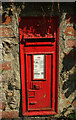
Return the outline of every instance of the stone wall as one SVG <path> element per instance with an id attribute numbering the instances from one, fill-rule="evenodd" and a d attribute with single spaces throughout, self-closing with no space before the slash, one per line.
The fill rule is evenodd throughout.
<path id="1" fill-rule="evenodd" d="M 2 50 L 2 63 L 0 63 L 0 66 L 2 66 L 0 70 L 1 70 L 1 72 L 0 76 L 2 76 L 2 80 L 0 81 L 2 84 L 2 100 L 0 104 L 3 111 L 2 112 L 2 116 L 5 117 L 10 118 L 8 117 L 12 118 L 20 116 L 19 115 L 20 99 L 20 69 L 19 52 L 19 31 L 18 27 L 19 23 L 18 18 L 19 18 L 17 14 L 16 9 L 17 8 L 13 7 L 13 11 L 10 15 L 10 17 L 7 13 L 7 11 L 10 12 L 10 11 L 6 9 L 8 11 L 3 10 L 2 13 L 3 11 L 2 18 L 3 16 L 2 20 L 2 24 L 0 26 L 0 35 L 2 39 L 2 44 L 1 42 Z M 3 15 L 6 13 L 6 16 Z"/>
<path id="2" fill-rule="evenodd" d="M 46 3 L 13 3 L 15 4 L 7 3 L 3 4 L 1 8 L 2 10 L 2 23 L 0 26 L 0 35 L 2 39 L 0 43 L 0 48 L 2 55 L 2 59 L 0 59 L 0 90 L 2 90 L 2 98 L 0 98 L 0 114 L 1 114 L 3 118 L 18 118 L 21 116 L 22 118 L 22 113 L 21 104 L 22 106 L 21 99 L 21 88 L 20 69 L 20 65 L 19 54 L 20 56 L 19 49 L 19 16 L 38 16 L 42 15 L 43 16 L 44 14 L 49 16 L 50 14 L 56 16 L 54 15 L 58 15 L 60 19 L 59 24 L 59 88 L 58 107 L 58 114 L 54 117 L 60 117 L 69 116 L 69 114 L 74 113 L 76 106 L 75 96 L 75 92 L 76 88 L 75 89 L 76 69 L 76 19 L 74 13 L 74 3 L 61 3 L 60 6 L 60 13 L 58 9 L 57 3 L 54 4 L 54 11 L 50 12 L 51 11 L 52 3 L 48 4 L 50 3 L 44 4 Z M 45 117 L 43 119 L 49 119 L 52 117 Z M 34 118 L 26 118 L 29 119 L 36 119 Z"/>
<path id="3" fill-rule="evenodd" d="M 60 54 L 59 64 L 60 68 L 59 66 L 59 73 L 60 71 L 59 78 L 60 78 L 59 81 L 60 85 L 59 90 L 60 94 L 59 95 L 59 109 L 60 113 L 64 116 L 68 116 L 68 114 L 71 114 L 69 113 L 74 111 L 76 106 L 75 103 L 76 103 L 75 98 L 76 91 L 74 90 L 76 90 L 75 86 L 76 86 L 75 82 L 76 76 L 76 71 L 75 73 L 76 69 L 76 29 L 74 29 L 74 23 L 75 25 L 74 21 L 71 22 L 70 20 L 74 18 L 74 16 L 71 16 L 67 17 L 68 14 L 67 13 L 63 13 L 62 20 L 59 27 L 60 28 L 59 31 L 60 31 L 59 34 L 59 45 L 60 47 L 59 54 L 60 52 L 59 56 Z"/>

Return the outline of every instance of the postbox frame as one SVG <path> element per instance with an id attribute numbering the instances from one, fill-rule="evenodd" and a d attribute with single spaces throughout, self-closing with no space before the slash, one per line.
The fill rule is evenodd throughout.
<path id="1" fill-rule="evenodd" d="M 26 64 L 25 61 L 25 57 L 26 55 L 26 59 L 27 59 L 27 54 L 41 54 L 44 52 L 34 52 L 36 53 L 29 52 L 25 54 L 25 49 L 24 44 L 21 43 L 22 38 L 23 34 L 21 30 L 20 33 L 21 34 L 20 37 L 20 56 L 21 70 L 21 76 L 22 90 L 22 112 L 24 116 L 29 116 L 44 115 L 50 115 L 57 114 L 58 110 L 58 79 L 59 75 L 58 77 L 59 72 L 58 68 L 59 64 L 59 28 L 60 27 L 56 28 L 56 37 L 55 35 L 56 39 L 56 72 L 57 70 L 56 75 L 56 81 L 55 86 L 52 82 L 53 87 L 53 91 L 54 97 L 52 97 L 52 100 L 55 101 L 56 99 L 55 105 L 53 101 L 53 109 L 51 110 L 43 110 L 39 111 L 41 110 L 37 111 L 28 111 L 26 108 L 27 104 L 26 91 L 26 86 L 25 88 L 26 80 L 24 79 L 28 79 L 26 77 L 27 72 L 25 75 L 26 70 L 25 72 L 25 67 L 24 67 L 25 65 L 27 69 L 27 60 L 26 60 Z M 52 17 L 55 19 L 58 19 L 57 15 L 56 17 Z M 53 55 L 55 54 L 51 52 Z M 45 76 L 46 78 L 46 75 Z"/>

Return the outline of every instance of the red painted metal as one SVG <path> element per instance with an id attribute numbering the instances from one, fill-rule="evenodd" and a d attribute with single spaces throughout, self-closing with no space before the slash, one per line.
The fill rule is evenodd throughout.
<path id="1" fill-rule="evenodd" d="M 22 91 L 22 101 L 23 111 L 23 115 L 29 116 L 38 115 L 49 115 L 56 114 L 58 111 L 58 74 L 59 48 L 58 35 L 59 37 L 58 19 L 58 17 L 51 17 L 53 18 L 47 17 L 44 18 L 40 17 L 22 17 L 19 19 L 20 23 L 19 29 L 20 33 L 20 53 L 21 73 Z M 42 78 L 34 78 L 34 55 L 44 55 L 44 77 Z M 40 58 L 39 56 L 38 60 Z"/>

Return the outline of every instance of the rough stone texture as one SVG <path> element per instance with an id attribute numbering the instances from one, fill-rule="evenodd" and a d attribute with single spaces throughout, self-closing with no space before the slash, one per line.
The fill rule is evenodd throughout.
<path id="1" fill-rule="evenodd" d="M 69 27 L 69 25 L 65 30 L 65 35 L 68 36 L 76 36 L 76 31 L 73 27 Z"/>
<path id="2" fill-rule="evenodd" d="M 12 29 L 11 28 L 3 27 L 1 28 L 0 29 L 0 36 L 3 37 L 14 37 L 14 34 Z"/>
<path id="3" fill-rule="evenodd" d="M 68 48 L 76 47 L 76 40 L 67 40 L 67 42 L 66 43 Z"/>
<path id="4" fill-rule="evenodd" d="M 2 19 L 2 24 L 6 24 L 7 25 L 11 23 L 11 17 L 9 16 L 5 16 L 5 19 Z"/>
<path id="5" fill-rule="evenodd" d="M 0 63 L 0 70 L 11 70 L 11 62 L 7 62 L 5 63 Z"/>
<path id="6" fill-rule="evenodd" d="M 19 112 L 17 111 L 3 111 L 2 114 L 3 117 L 4 115 L 4 118 L 18 118 L 19 114 Z"/>
<path id="7" fill-rule="evenodd" d="M 75 102 L 75 96 L 76 92 L 75 85 L 76 87 L 75 82 L 76 75 L 75 71 L 76 69 L 75 67 L 76 59 L 75 55 L 76 57 L 76 37 L 75 39 L 76 33 L 75 34 L 76 30 L 72 27 L 70 26 L 73 26 L 73 23 L 70 22 L 71 17 L 70 19 L 69 17 L 67 22 L 66 16 L 68 14 L 64 13 L 63 17 L 61 18 L 63 18 L 60 24 L 60 38 L 59 36 L 60 40 L 59 38 L 60 42 L 59 44 L 60 46 L 60 57 L 59 61 L 60 65 L 59 69 L 60 73 L 60 79 L 59 81 L 60 85 L 59 92 L 60 90 L 59 99 L 59 110 L 60 114 L 64 115 L 65 116 L 66 116 L 72 112 L 74 109 L 75 111 L 75 106 L 72 105 L 73 101 Z M 69 28 L 67 23 L 68 22 L 69 24 Z M 74 37 L 73 38 L 73 39 L 70 38 Z M 62 34 L 61 32 L 62 29 Z"/>
<path id="8" fill-rule="evenodd" d="M 22 115 L 18 114 L 21 112 L 19 108 L 21 107 L 20 100 L 20 96 L 21 96 L 20 92 L 21 88 L 20 73 L 20 69 L 19 50 L 19 12 L 21 16 L 36 16 L 43 15 L 45 12 L 46 10 L 46 15 L 52 15 L 50 12 L 52 4 L 49 5 L 49 3 L 45 4 L 43 8 L 46 9 L 43 11 L 40 7 L 44 5 L 40 3 L 28 3 L 22 6 L 24 7 L 20 8 L 20 7 L 17 6 L 17 8 L 13 6 L 13 11 L 11 12 L 10 10 L 10 15 L 7 17 L 8 16 L 3 17 L 2 25 L 0 25 L 0 30 L 2 26 L 3 32 L 2 37 L 2 41 L 0 41 L 0 50 L 2 57 L 0 57 L 0 61 L 2 61 L 2 65 L 0 62 L 0 89 L 2 90 L 2 94 L 0 94 L 0 109 L 4 111 L 2 113 L 0 110 L 0 114 L 2 114 L 2 117 L 9 118 L 17 118 L 20 116 L 22 117 Z M 76 93 L 76 87 L 75 83 L 76 79 L 76 30 L 75 26 L 76 22 L 74 18 L 75 15 L 71 15 L 75 13 L 73 13 L 74 4 L 70 3 L 61 3 L 61 11 L 62 12 L 58 13 L 58 9 L 56 5 L 54 6 L 55 10 L 53 11 L 53 15 L 58 15 L 59 15 L 60 19 L 59 24 L 59 86 L 58 105 L 58 114 L 54 116 L 54 119 L 57 117 L 67 116 L 74 111 L 75 111 L 76 105 L 75 95 Z M 18 118 L 21 119 L 27 120 L 36 119 L 41 119 L 41 120 L 45 119 L 50 120 L 50 117 L 46 118 L 47 117 L 42 118 L 30 117 L 24 117 L 22 118 Z M 3 13 L 4 15 L 5 10 L 4 8 Z M 23 10 L 22 8 L 24 8 L 25 5 L 25 9 Z M 6 10 L 7 13 L 9 10 Z M 20 2 L 19 6 L 21 4 Z"/>
<path id="9" fill-rule="evenodd" d="M 1 64 L 0 62 L 0 76 L 2 79 L 0 80 L 0 84 L 2 92 L 2 97 L 0 103 L 1 103 L 0 105 L 0 109 L 2 109 L 3 110 L 2 115 L 3 119 L 4 117 L 7 118 L 18 118 L 19 116 L 20 99 L 20 72 L 19 55 L 19 35 L 18 22 L 16 18 L 17 17 L 16 14 L 17 14 L 15 11 L 15 14 L 11 16 L 13 17 L 7 16 L 3 17 L 2 21 L 2 25 L 0 27 L 0 35 L 2 38 L 2 44 L 0 44 L 0 48 L 2 49 L 2 58 L 3 60 Z M 13 19 L 14 17 L 14 21 Z"/>

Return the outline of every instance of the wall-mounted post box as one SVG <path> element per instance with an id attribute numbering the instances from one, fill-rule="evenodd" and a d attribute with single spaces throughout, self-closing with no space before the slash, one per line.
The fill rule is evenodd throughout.
<path id="1" fill-rule="evenodd" d="M 45 17 L 46 18 L 38 17 L 21 17 L 20 20 L 20 24 L 19 28 L 20 32 L 20 54 L 21 68 L 21 72 L 22 90 L 22 103 L 23 115 L 29 116 L 38 115 L 49 115 L 56 114 L 58 110 L 58 57 L 59 53 L 58 46 L 58 30 L 58 17 L 51 17 L 53 18 Z"/>

